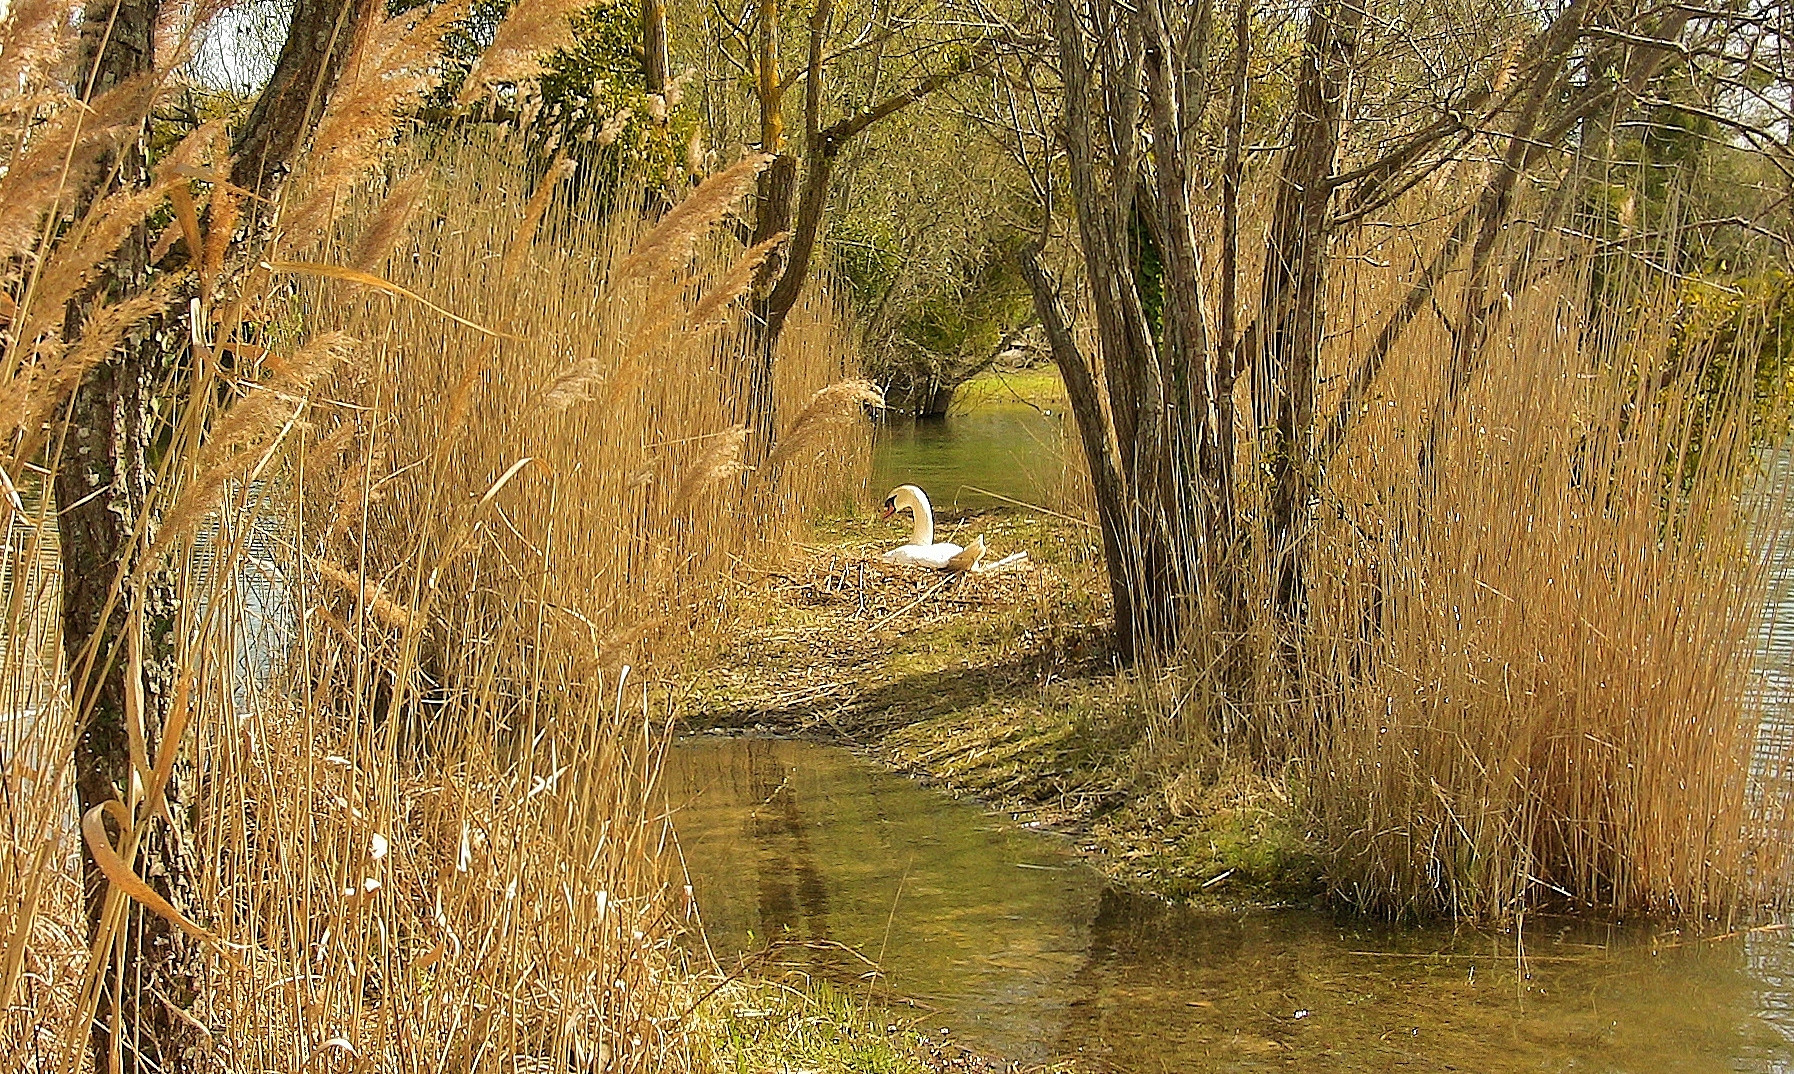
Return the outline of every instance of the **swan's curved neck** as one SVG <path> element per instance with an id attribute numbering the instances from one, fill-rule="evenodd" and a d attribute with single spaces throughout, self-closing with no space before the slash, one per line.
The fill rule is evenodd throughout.
<path id="1" fill-rule="evenodd" d="M 933 545 L 933 520 L 931 506 L 925 494 L 921 494 L 919 490 L 909 496 L 909 505 L 912 509 L 914 522 L 910 544 L 914 545 L 929 546 Z"/>

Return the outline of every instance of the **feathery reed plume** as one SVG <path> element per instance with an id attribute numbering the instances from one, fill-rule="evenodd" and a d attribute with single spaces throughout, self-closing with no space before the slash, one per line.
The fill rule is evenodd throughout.
<path id="1" fill-rule="evenodd" d="M 231 407 L 215 424 L 198 452 L 194 477 L 185 485 L 167 514 L 156 542 L 162 547 L 189 531 L 216 505 L 225 484 L 248 469 L 276 431 L 298 416 L 307 401 L 312 384 L 360 345 L 356 340 L 342 333 L 328 333 L 306 345 L 266 384 Z"/>
<path id="2" fill-rule="evenodd" d="M 730 267 L 694 307 L 688 320 L 693 328 L 700 329 L 712 326 L 725 320 L 728 306 L 736 299 L 746 293 L 760 267 L 779 245 L 788 239 L 790 232 L 780 232 L 767 240 L 748 249 L 740 260 Z"/>
<path id="3" fill-rule="evenodd" d="M 513 271 L 525 260 L 541 221 L 557 187 L 577 170 L 577 161 L 566 157 L 563 152 L 558 152 L 537 187 L 526 207 L 523 217 L 507 249 L 504 265 L 507 274 Z"/>
<path id="4" fill-rule="evenodd" d="M 560 412 L 577 403 L 587 400 L 608 379 L 603 369 L 605 350 L 592 342 L 587 342 L 586 358 L 567 367 L 551 381 L 541 396 L 541 407 L 548 412 Z"/>
<path id="5" fill-rule="evenodd" d="M 36 134 L 25 154 L 11 161 L 6 175 L 0 179 L 0 261 L 17 255 L 36 244 L 43 215 L 66 190 L 85 188 L 105 154 L 118 150 L 134 138 L 157 93 L 157 83 L 148 75 L 128 80 L 94 99 L 86 108 L 70 107 L 58 113 Z"/>
<path id="6" fill-rule="evenodd" d="M 429 173 L 421 171 L 395 184 L 382 203 L 358 242 L 349 266 L 363 272 L 371 272 L 390 255 L 414 214 L 427 188 Z"/>
<path id="7" fill-rule="evenodd" d="M 630 647 L 638 643 L 664 621 L 661 617 L 650 617 L 613 631 L 606 635 L 600 640 L 598 648 L 599 659 L 606 664 L 616 664 Z"/>
<path id="8" fill-rule="evenodd" d="M 312 565 L 318 576 L 350 596 L 360 596 L 369 615 L 384 627 L 402 632 L 410 628 L 416 621 L 412 612 L 392 599 L 385 587 L 371 579 L 364 579 L 336 564 L 323 559 L 312 559 Z"/>
<path id="9" fill-rule="evenodd" d="M 427 13 L 420 9 L 376 22 L 366 31 L 344 68 L 355 76 L 337 89 L 316 130 L 309 156 L 316 164 L 305 180 L 306 195 L 284 219 L 288 232 L 301 239 L 323 232 L 335 221 L 341 195 L 380 160 L 380 145 L 392 136 L 404 106 L 431 90 L 440 80 L 439 52 L 443 38 L 466 13 L 468 0 L 449 0 Z"/>
<path id="10" fill-rule="evenodd" d="M 35 87 L 48 81 L 73 43 L 76 23 L 71 10 L 74 5 L 66 0 L 16 0 L 0 24 L 0 115 L 36 108 L 43 95 L 20 92 L 21 87 Z"/>
<path id="11" fill-rule="evenodd" d="M 541 69 L 539 57 L 574 44 L 571 17 L 590 5 L 588 0 L 519 0 L 496 30 L 492 43 L 483 51 L 471 70 L 457 99 L 457 104 L 466 105 L 478 97 L 490 86 L 524 81 L 534 77 Z"/>
<path id="12" fill-rule="evenodd" d="M 158 68 L 165 70 L 175 70 L 188 64 L 206 41 L 206 28 L 226 10 L 237 5 L 238 0 L 199 0 L 194 3 L 161 5 L 153 46 Z"/>
<path id="13" fill-rule="evenodd" d="M 22 370 L 12 383 L 0 389 L 0 437 L 9 437 L 18 430 L 34 430 L 95 365 L 109 356 L 132 327 L 168 309 L 184 276 L 169 275 L 159 279 L 139 293 L 121 301 L 99 305 L 90 312 L 75 343 L 70 345 L 57 338 L 46 339 L 37 348 L 37 365 Z"/>
<path id="14" fill-rule="evenodd" d="M 617 266 L 612 285 L 619 285 L 635 277 L 651 277 L 668 271 L 686 256 L 693 241 L 724 217 L 738 202 L 758 175 L 772 161 L 772 155 L 751 152 L 729 168 L 706 180 L 678 205 L 669 211 L 659 224 L 638 242 L 630 256 Z"/>
<path id="15" fill-rule="evenodd" d="M 77 239 L 58 245 L 40 276 L 30 302 L 31 315 L 23 335 L 32 336 L 54 330 L 62 321 L 67 303 L 84 286 L 98 275 L 129 233 L 160 205 L 166 190 L 158 184 L 145 189 L 117 192 L 95 203 L 87 213 Z"/>
<path id="16" fill-rule="evenodd" d="M 690 507 L 703 492 L 743 470 L 742 454 L 749 434 L 747 425 L 738 425 L 716 435 L 708 446 L 690 462 L 677 490 L 674 500 L 674 510 L 682 512 Z"/>
<path id="17" fill-rule="evenodd" d="M 828 429 L 852 425 L 863 418 L 865 407 L 881 408 L 885 405 L 882 392 L 869 381 L 856 379 L 839 382 L 818 390 L 768 458 L 767 468 L 775 467 L 809 444 L 816 443 Z"/>

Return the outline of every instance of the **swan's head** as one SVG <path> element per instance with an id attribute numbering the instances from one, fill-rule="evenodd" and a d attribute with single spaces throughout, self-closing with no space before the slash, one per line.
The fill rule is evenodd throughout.
<path id="1" fill-rule="evenodd" d="M 893 490 L 883 502 L 879 516 L 881 520 L 888 520 L 902 510 L 908 509 L 918 516 L 926 509 L 928 501 L 925 494 L 919 487 L 912 485 L 903 485 Z"/>

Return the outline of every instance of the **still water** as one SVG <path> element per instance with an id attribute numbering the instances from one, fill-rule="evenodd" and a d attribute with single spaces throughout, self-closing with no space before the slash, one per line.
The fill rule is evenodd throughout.
<path id="1" fill-rule="evenodd" d="M 930 1032 L 946 1026 L 968 1043 L 1029 1063 L 1068 1058 L 1092 1069 L 1130 1071 L 1383 1070 L 1556 1071 L 1794 1071 L 1794 939 L 1771 931 L 1706 941 L 1668 933 L 1533 921 L 1523 934 L 1384 927 L 1307 912 L 1220 914 L 1191 911 L 1110 890 L 1057 836 L 1026 830 L 862 761 L 840 748 L 785 740 L 704 738 L 679 745 L 663 778 L 711 948 L 724 966 L 770 939 L 845 945 L 880 963 L 888 992 L 916 1000 Z M 811 948 L 787 956 L 831 963 L 837 973 L 861 973 L 865 967 Z"/>
<path id="2" fill-rule="evenodd" d="M 878 495 L 899 484 L 920 484 L 937 508 L 979 509 L 1003 505 L 1004 499 L 1039 505 L 1052 504 L 1064 484 L 1067 459 L 1076 457 L 1066 451 L 1066 437 L 1077 435 L 1069 417 L 1055 405 L 1040 409 L 1018 401 L 997 400 L 928 420 L 896 417 L 879 426 L 874 439 L 872 485 Z"/>

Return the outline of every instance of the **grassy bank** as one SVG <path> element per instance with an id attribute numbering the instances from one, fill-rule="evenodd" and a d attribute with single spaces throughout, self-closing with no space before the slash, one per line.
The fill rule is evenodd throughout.
<path id="1" fill-rule="evenodd" d="M 882 1008 L 868 1003 L 865 997 L 821 980 L 763 977 L 718 981 L 698 977 L 692 984 L 702 990 L 692 1012 L 690 1027 L 698 1068 L 721 1074 L 757 1074 L 764 1071 L 804 1071 L 817 1074 L 1009 1074 L 1017 1069 L 1013 1063 L 980 1052 L 930 1031 L 912 1012 Z"/>
<path id="2" fill-rule="evenodd" d="M 1288 783 L 1216 750 L 1195 751 L 1159 732 L 1163 714 L 1177 703 L 1171 680 L 1149 682 L 1113 667 L 1094 534 L 1080 523 L 1023 512 L 941 514 L 942 531 L 984 535 L 993 552 L 1029 551 L 1028 569 L 937 586 L 936 578 L 880 568 L 875 557 L 892 542 L 892 526 L 865 518 L 834 519 L 819 526 L 811 545 L 740 598 L 743 625 L 695 686 L 685 718 L 690 729 L 797 734 L 850 746 L 945 790 L 974 796 L 1018 820 L 1068 832 L 1098 870 L 1125 887 L 1210 906 L 1277 905 L 1313 902 L 1321 892 L 1319 863 Z"/>

